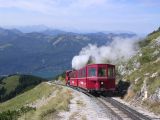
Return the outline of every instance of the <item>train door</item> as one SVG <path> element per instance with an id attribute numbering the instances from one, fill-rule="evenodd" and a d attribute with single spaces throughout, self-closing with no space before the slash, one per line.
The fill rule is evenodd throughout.
<path id="1" fill-rule="evenodd" d="M 93 66 L 88 66 L 87 69 L 87 89 L 89 89 L 94 90 L 99 89 L 99 84 L 97 82 L 97 66 L 95 65 L 91 65 Z"/>
<path id="2" fill-rule="evenodd" d="M 113 90 L 115 89 L 115 66 L 110 66 L 109 64 L 108 69 L 107 75 L 108 79 L 108 89 Z"/>
<path id="3" fill-rule="evenodd" d="M 87 86 L 86 79 L 86 67 L 83 68 L 78 71 L 78 86 L 82 88 L 86 89 L 86 84 Z"/>
<path id="4" fill-rule="evenodd" d="M 107 79 L 107 70 L 106 65 L 104 66 L 105 65 L 102 66 L 98 66 L 98 80 L 100 85 L 100 89 L 106 89 L 107 83 L 108 82 Z"/>

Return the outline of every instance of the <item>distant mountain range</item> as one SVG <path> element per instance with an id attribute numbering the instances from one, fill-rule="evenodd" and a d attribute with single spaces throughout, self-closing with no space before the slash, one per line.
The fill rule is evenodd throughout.
<path id="1" fill-rule="evenodd" d="M 74 55 L 78 54 L 81 49 L 86 46 L 90 43 L 92 44 L 96 44 L 99 46 L 106 44 L 108 44 L 112 41 L 114 37 L 129 38 L 136 36 L 135 34 L 129 33 L 101 33 L 103 32 L 95 33 L 90 33 L 84 34 L 69 32 L 58 30 L 47 29 L 43 31 L 38 32 L 24 33 L 16 29 L 8 29 L 0 28 L 0 75 L 12 74 L 17 73 L 26 73 L 38 75 L 45 77 L 49 77 L 54 76 L 62 72 L 67 69 L 71 69 L 71 61 Z"/>

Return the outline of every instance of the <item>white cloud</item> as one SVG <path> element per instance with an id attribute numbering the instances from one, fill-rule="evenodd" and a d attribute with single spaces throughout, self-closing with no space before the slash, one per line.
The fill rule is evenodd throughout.
<path id="1" fill-rule="evenodd" d="M 13 8 L 11 7 L 17 8 L 29 10 L 34 11 L 42 12 L 46 13 L 49 12 L 53 12 L 57 10 L 58 12 L 68 10 L 72 10 L 76 8 L 77 9 L 84 9 L 90 7 L 99 6 L 106 7 L 103 9 L 112 8 L 110 9 L 123 8 L 129 8 L 134 6 L 134 9 L 136 6 L 143 5 L 148 7 L 149 5 L 154 6 L 160 5 L 160 2 L 157 0 L 140 0 L 142 1 L 136 0 L 128 2 L 128 0 L 0 0 L 0 8 Z"/>
<path id="2" fill-rule="evenodd" d="M 135 10 L 136 6 L 139 6 L 140 8 L 140 5 L 148 7 L 148 5 L 152 5 L 153 6 L 158 4 L 158 6 L 160 2 L 154 2 L 158 0 L 153 0 L 153 2 L 150 0 L 143 0 L 138 2 L 137 0 L 130 2 L 129 2 L 126 0 L 0 0 L 0 8 L 16 8 L 31 11 L 39 12 L 45 14 L 54 15 L 58 13 L 59 14 L 65 15 L 74 13 L 80 11 L 80 12 L 86 9 L 87 11 L 88 12 L 90 8 L 94 8 L 98 10 L 99 9 L 103 8 L 107 13 L 111 13 L 123 11 L 128 10 L 130 11 L 131 9 Z"/>
<path id="3" fill-rule="evenodd" d="M 58 12 L 56 11 L 61 9 L 59 5 L 58 5 L 59 3 L 55 0 L 0 0 L 0 8 L 16 8 L 29 11 L 37 12 L 45 14 L 52 14 Z"/>
<path id="4" fill-rule="evenodd" d="M 94 5 L 98 6 L 96 5 L 102 5 L 107 1 L 105 0 L 76 0 L 78 1 L 74 0 L 76 1 L 71 5 L 76 6 L 83 7 L 87 8 L 85 7 L 96 6 Z"/>
<path id="5" fill-rule="evenodd" d="M 106 0 L 0 0 L 0 8 L 17 8 L 26 10 L 39 12 L 47 14 L 55 14 L 55 12 L 62 12 L 62 13 L 67 10 L 72 10 L 76 8 L 78 9 L 79 8 L 84 8 L 92 6 L 97 5 L 103 4 Z"/>
<path id="6" fill-rule="evenodd" d="M 131 1 L 127 0 L 0 0 L 0 18 L 1 16 L 0 23 L 2 25 L 12 25 L 14 22 L 14 25 L 21 25 L 18 23 L 22 23 L 21 18 L 26 19 L 22 21 L 26 21 L 24 25 L 29 24 L 44 24 L 50 26 L 58 26 L 62 28 L 64 27 L 71 27 L 76 29 L 89 30 L 115 30 L 119 30 L 124 29 L 122 30 L 140 31 L 144 30 L 148 32 L 160 23 L 158 21 L 160 17 L 159 12 L 159 7 L 157 7 L 160 3 L 158 0 L 144 0 L 138 1 L 140 0 L 135 0 Z M 8 18 L 12 18 L 9 16 L 13 16 L 12 21 Z M 150 27 L 152 24 L 152 28 Z"/>

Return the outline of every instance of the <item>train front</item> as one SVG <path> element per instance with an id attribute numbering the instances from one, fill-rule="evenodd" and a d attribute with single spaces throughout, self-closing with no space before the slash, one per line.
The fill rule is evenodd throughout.
<path id="1" fill-rule="evenodd" d="M 95 64 L 93 65 L 88 65 L 88 73 L 87 77 L 88 87 L 87 85 L 88 89 L 90 89 L 92 91 L 101 92 L 110 91 L 114 91 L 115 89 L 115 66 L 110 64 Z"/>

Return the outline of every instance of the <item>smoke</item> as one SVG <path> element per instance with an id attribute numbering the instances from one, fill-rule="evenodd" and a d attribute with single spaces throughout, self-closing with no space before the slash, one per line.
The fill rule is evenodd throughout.
<path id="1" fill-rule="evenodd" d="M 77 69 L 79 69 L 85 66 L 86 64 L 91 63 L 108 63 L 115 64 L 123 60 L 127 60 L 137 52 L 137 45 L 136 47 L 137 40 L 134 39 L 136 38 L 126 39 L 118 38 L 114 38 L 114 40 L 108 45 L 101 46 L 99 47 L 96 45 L 89 44 L 89 45 L 83 48 L 82 49 L 79 54 L 79 55 L 74 56 L 72 60 L 72 68 Z"/>

